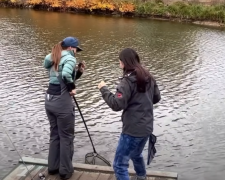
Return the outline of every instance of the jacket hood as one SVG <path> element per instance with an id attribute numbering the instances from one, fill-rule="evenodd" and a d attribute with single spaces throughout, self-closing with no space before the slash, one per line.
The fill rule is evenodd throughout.
<path id="1" fill-rule="evenodd" d="M 125 74 L 123 77 L 124 78 L 125 78 L 133 83 L 135 83 L 137 80 L 136 73 L 134 70 L 133 72 Z M 145 80 L 146 83 L 150 82 L 150 78 L 146 77 Z"/>

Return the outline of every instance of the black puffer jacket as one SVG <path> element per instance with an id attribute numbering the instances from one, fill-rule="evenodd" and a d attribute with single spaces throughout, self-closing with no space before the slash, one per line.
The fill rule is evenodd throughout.
<path id="1" fill-rule="evenodd" d="M 153 112 L 153 105 L 159 102 L 161 98 L 159 90 L 155 80 L 153 78 L 147 81 L 146 92 L 144 93 L 139 93 L 137 90 L 137 84 L 136 75 L 132 73 L 132 74 L 125 76 L 121 81 L 117 87 L 117 92 L 114 94 L 110 92 L 106 86 L 102 87 L 100 91 L 104 100 L 112 110 L 117 111 L 123 110 L 122 116 L 122 120 L 123 124 L 122 133 L 127 134 L 131 136 L 138 137 L 145 137 L 150 135 L 153 131 L 153 119 L 154 121 Z"/>

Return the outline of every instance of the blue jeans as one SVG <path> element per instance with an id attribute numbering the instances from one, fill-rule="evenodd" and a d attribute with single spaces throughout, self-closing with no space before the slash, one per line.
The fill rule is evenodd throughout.
<path id="1" fill-rule="evenodd" d="M 130 158 L 133 162 L 135 172 L 136 170 L 136 175 L 140 177 L 145 177 L 146 175 L 145 165 L 144 160 L 142 154 L 142 152 L 147 141 L 149 137 L 150 136 L 144 137 L 133 137 L 125 134 L 121 134 L 116 152 L 114 161 L 113 166 L 115 174 L 117 180 L 129 180 L 129 176 L 128 172 L 129 162 Z"/>

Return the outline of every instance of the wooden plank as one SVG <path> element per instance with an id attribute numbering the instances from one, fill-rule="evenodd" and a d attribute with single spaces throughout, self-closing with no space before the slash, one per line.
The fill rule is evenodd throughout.
<path id="1" fill-rule="evenodd" d="M 30 170 L 30 176 L 27 172 L 25 179 L 24 177 L 23 180 L 30 180 L 32 175 L 33 179 L 40 171 L 41 170 L 45 167 L 43 166 L 35 166 L 32 170 L 31 172 Z"/>
<path id="2" fill-rule="evenodd" d="M 22 163 L 24 161 L 26 163 L 38 165 L 47 166 L 48 165 L 48 161 L 44 159 L 35 158 L 27 157 L 22 157 L 22 161 L 20 158 L 19 162 Z"/>
<path id="3" fill-rule="evenodd" d="M 109 176 L 108 180 L 116 180 L 116 178 L 114 174 L 110 174 L 110 178 Z"/>
<path id="4" fill-rule="evenodd" d="M 29 165 L 25 166 L 24 164 L 20 164 L 17 168 L 12 171 L 8 176 L 3 179 L 6 180 L 20 180 L 21 178 L 25 178 L 29 169 L 30 172 L 35 166 L 36 165 Z M 31 180 L 31 177 L 30 178 Z"/>
<path id="5" fill-rule="evenodd" d="M 40 173 L 45 175 L 45 178 L 48 172 L 47 169 L 48 171 L 48 169 L 45 165 L 36 175 L 33 180 L 40 180 L 39 175 Z"/>
<path id="6" fill-rule="evenodd" d="M 13 175 L 15 171 L 18 171 L 18 168 L 23 166 L 20 164 L 19 164 L 13 168 L 8 174 L 8 175 L 3 178 L 3 180 L 8 180 L 11 175 L 12 177 L 12 173 Z"/>
<path id="7" fill-rule="evenodd" d="M 49 175 L 48 172 L 48 167 L 47 167 L 43 170 L 45 171 L 40 172 L 45 175 L 45 180 L 56 180 L 60 177 L 59 176 L 58 174 L 54 175 Z M 40 179 L 38 176 L 39 180 L 40 180 Z"/>
<path id="8" fill-rule="evenodd" d="M 8 175 L 4 176 L 2 180 L 5 180 L 9 175 L 10 174 L 16 169 L 18 169 L 16 168 L 22 164 L 16 164 L 18 165 L 14 166 L 14 168 L 13 168 L 9 171 Z"/>
<path id="9" fill-rule="evenodd" d="M 110 174 L 106 174 L 100 173 L 100 174 L 97 180 L 108 180 L 108 179 L 110 176 Z"/>
<path id="10" fill-rule="evenodd" d="M 102 166 L 93 165 L 83 164 L 79 164 L 78 163 L 74 164 L 75 171 L 76 170 L 84 171 L 97 172 L 113 174 L 114 172 L 113 168 L 112 167 Z M 147 171 L 147 176 L 157 177 L 168 178 L 177 179 L 177 173 L 166 172 L 156 171 Z M 128 171 L 130 175 L 136 175 L 136 173 L 133 169 L 129 169 Z"/>
<path id="11" fill-rule="evenodd" d="M 101 166 L 85 164 L 76 163 L 74 164 L 73 165 L 75 170 L 82 171 L 97 172 L 113 174 L 114 172 L 112 167 L 105 166 Z M 157 177 L 166 178 L 177 179 L 178 175 L 178 174 L 173 172 L 155 171 L 147 171 L 147 174 L 145 175 L 152 177 Z M 22 157 L 23 161 L 28 164 L 34 164 L 46 166 L 48 164 L 47 160 L 40 159 L 27 157 Z M 130 169 L 128 170 L 130 175 L 134 175 L 136 174 L 134 170 L 132 169 Z M 21 160 L 20 161 L 21 163 Z"/>
<path id="12" fill-rule="evenodd" d="M 97 180 L 98 176 L 99 178 L 99 173 L 96 173 L 84 172 L 80 178 L 78 179 L 81 180 Z"/>
<path id="13" fill-rule="evenodd" d="M 173 180 L 175 179 L 168 178 L 154 177 L 147 177 L 147 180 Z"/>
<path id="14" fill-rule="evenodd" d="M 39 173 L 45 172 L 47 168 L 46 166 L 38 166 L 42 168 L 35 174 L 37 175 L 34 175 L 34 180 L 39 180 L 40 178 L 39 177 Z M 29 180 L 31 179 L 27 179 L 25 180 Z"/>
<path id="15" fill-rule="evenodd" d="M 19 173 L 17 174 L 15 179 L 13 180 L 22 179 L 23 179 L 28 176 L 31 178 L 29 179 L 33 178 L 33 175 L 31 175 L 32 170 L 37 166 L 33 165 L 24 165 L 23 163 L 23 167 L 20 168 L 21 171 L 22 169 L 21 173 Z"/>
<path id="16" fill-rule="evenodd" d="M 156 180 L 155 177 L 147 177 L 147 180 Z M 166 179 L 164 178 L 163 178 L 164 180 Z"/>
<path id="17" fill-rule="evenodd" d="M 58 174 L 56 175 L 49 175 L 48 172 L 48 168 L 46 167 L 42 168 L 38 173 L 38 175 L 37 173 L 33 180 L 40 180 L 39 173 L 43 174 L 45 176 L 45 180 L 57 180 L 59 178 Z"/>
<path id="18" fill-rule="evenodd" d="M 80 171 L 75 171 L 71 178 L 71 180 L 79 180 L 79 179 L 82 175 L 84 172 Z"/>
<path id="19" fill-rule="evenodd" d="M 47 180 L 56 180 L 60 179 L 60 178 L 58 174 L 56 175 L 49 175 L 44 179 Z"/>

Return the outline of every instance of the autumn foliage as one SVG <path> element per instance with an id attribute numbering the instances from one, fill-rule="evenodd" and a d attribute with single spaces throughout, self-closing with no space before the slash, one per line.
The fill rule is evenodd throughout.
<path id="1" fill-rule="evenodd" d="M 184 21 L 211 21 L 218 22 L 224 26 L 225 20 L 225 6 L 224 2 L 221 4 L 217 4 L 207 5 L 182 1 L 170 4 L 162 3 L 164 2 L 161 0 L 102 0 L 0 0 L 0 5 L 11 7 L 27 7 L 37 9 L 42 9 L 42 8 L 55 11 L 78 11 L 80 10 L 88 13 L 91 12 L 98 14 L 103 12 L 104 13 L 117 14 L 137 16 L 146 17 L 152 17 L 175 20 Z"/>
<path id="2" fill-rule="evenodd" d="M 129 2 L 119 2 L 111 0 L 27 0 L 26 3 L 31 5 L 40 4 L 48 5 L 50 7 L 54 8 L 58 7 L 67 8 L 71 8 L 87 10 L 91 11 L 96 10 L 101 10 L 118 11 L 122 13 L 133 12 L 134 12 L 135 8 L 134 4 Z M 10 0 L 13 1 L 17 1 L 15 0 Z"/>

